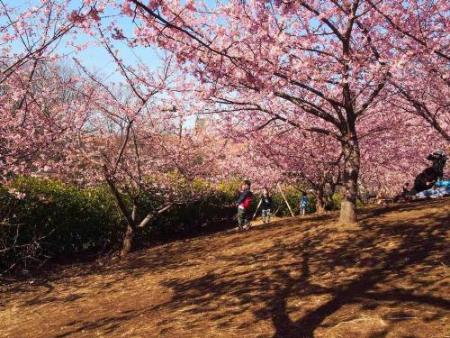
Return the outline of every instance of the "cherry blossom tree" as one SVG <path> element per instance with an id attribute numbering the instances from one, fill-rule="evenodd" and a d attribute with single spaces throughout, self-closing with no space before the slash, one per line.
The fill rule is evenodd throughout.
<path id="1" fill-rule="evenodd" d="M 100 40 L 115 62 L 118 71 L 122 76 L 122 82 L 108 81 L 91 72 L 80 63 L 78 65 L 85 78 L 85 83 L 80 94 L 84 96 L 86 102 L 90 102 L 90 108 L 82 127 L 74 129 L 72 141 L 67 143 L 64 150 L 64 165 L 57 166 L 60 170 L 57 174 L 67 180 L 76 181 L 84 185 L 107 183 L 126 222 L 126 226 L 121 255 L 126 255 L 132 250 L 134 238 L 138 230 L 151 224 L 154 219 L 175 205 L 193 202 L 209 193 L 208 189 L 195 187 L 195 179 L 214 175 L 213 160 L 217 153 L 211 153 L 210 142 L 212 135 L 198 134 L 186 127 L 186 118 L 192 113 L 186 103 L 189 99 L 182 87 L 178 86 L 170 58 L 165 59 L 164 66 L 158 72 L 154 72 L 144 65 L 130 66 L 123 61 L 111 45 L 111 40 L 100 31 Z"/>
<path id="2" fill-rule="evenodd" d="M 0 143 L 0 162 L 2 174 L 40 170 L 48 167 L 66 177 L 78 178 L 81 171 L 90 172 L 84 178 L 91 182 L 107 181 L 128 224 L 123 253 L 129 252 L 136 228 L 146 219 L 150 219 L 178 199 L 167 185 L 167 172 L 177 172 L 190 182 L 195 176 L 212 172 L 207 147 L 210 143 L 185 129 L 182 121 L 199 108 L 185 104 L 189 91 L 198 95 L 192 101 L 205 101 L 209 113 L 219 116 L 228 125 L 240 124 L 245 127 L 253 145 L 263 156 L 255 158 L 266 166 L 263 158 L 271 157 L 280 171 L 300 173 L 319 186 L 330 170 L 321 167 L 322 178 L 309 176 L 308 159 L 292 155 L 288 162 L 282 154 L 293 154 L 293 145 L 298 146 L 315 166 L 336 164 L 343 197 L 340 220 L 344 224 L 355 223 L 358 182 L 375 180 L 366 174 L 372 171 L 385 174 L 397 155 L 406 157 L 408 141 L 396 136 L 397 131 L 407 131 L 423 142 L 425 136 L 433 135 L 433 146 L 435 134 L 424 126 L 423 120 L 448 141 L 448 14 L 448 4 L 442 0 L 427 2 L 416 0 L 398 2 L 359 0 L 290 1 L 236 0 L 211 4 L 201 1 L 153 0 L 146 2 L 138 0 L 84 0 L 80 9 L 69 0 L 44 0 L 37 8 L 10 7 L 0 0 L 0 11 L 5 19 L 0 24 L 3 47 L 0 63 L 3 116 Z M 54 49 L 62 38 L 82 31 L 95 37 L 110 55 L 123 79 L 122 85 L 106 82 L 80 64 L 81 76 L 65 78 L 51 75 L 58 72 L 55 65 L 60 56 Z M 129 66 L 115 51 L 114 40 L 125 41 L 130 46 L 155 46 L 169 53 L 170 66 L 162 67 L 158 74 L 151 72 L 146 65 Z M 130 207 L 122 197 L 126 194 L 133 203 L 143 191 L 162 194 L 161 203 L 138 221 L 135 203 Z M 123 27 L 108 10 L 129 18 L 135 27 L 133 32 Z M 376 157 L 377 150 L 383 147 L 391 143 L 393 151 Z M 70 98 L 63 100 L 57 88 L 70 88 Z M 291 129 L 288 139 L 276 136 L 281 128 Z M 177 80 L 169 84 L 174 66 L 177 62 Z M 274 139 L 271 144 L 264 144 L 266 136 Z M 79 43 L 73 42 L 75 48 L 84 48 Z M 414 117 L 408 125 L 406 115 Z M 262 145 L 265 153 L 256 147 Z"/>
<path id="3" fill-rule="evenodd" d="M 13 74 L 3 87 L 3 94 L 0 99 L 2 110 L 0 117 L 0 172 L 2 179 L 7 179 L 19 174 L 44 174 L 52 164 L 58 163 L 58 157 L 70 137 L 69 131 L 83 123 L 83 114 L 88 108 L 89 103 L 77 94 L 78 78 L 70 69 L 63 66 L 40 63 L 31 71 L 33 74 L 32 79 L 20 72 Z M 15 81 L 10 87 L 9 80 Z"/>
<path id="4" fill-rule="evenodd" d="M 401 113 L 402 108 L 390 107 L 401 111 L 388 121 L 381 119 L 376 115 L 382 115 L 385 108 L 385 104 L 380 104 L 378 111 L 360 122 L 360 126 L 369 126 L 371 131 L 367 133 L 364 129 L 360 132 L 362 161 L 360 182 L 365 188 L 374 193 L 380 193 L 388 197 L 393 197 L 400 193 L 404 184 L 409 183 L 412 188 L 415 177 L 431 164 L 425 158 L 431 153 L 438 149 L 447 150 L 448 145 L 444 139 L 422 119 L 412 119 L 407 115 Z"/>
<path id="5" fill-rule="evenodd" d="M 448 73 L 450 58 L 448 31 L 450 20 L 448 15 L 450 8 L 447 1 L 415 1 L 399 2 L 387 1 L 381 2 L 367 1 L 375 11 L 374 15 L 380 16 L 384 21 L 385 27 L 392 37 L 390 43 L 397 57 L 397 66 L 390 81 L 392 88 L 393 95 L 390 101 L 398 108 L 416 117 L 422 118 L 427 124 L 433 128 L 448 142 L 450 138 L 450 112 L 449 108 L 450 80 Z"/>
<path id="6" fill-rule="evenodd" d="M 55 158 L 56 148 L 62 145 L 70 126 L 80 123 L 77 117 L 77 110 L 82 111 L 85 106 L 74 93 L 72 89 L 77 86 L 77 78 L 62 61 L 62 56 L 55 51 L 64 37 L 69 37 L 74 31 L 74 24 L 69 18 L 68 1 L 48 1 L 30 3 L 0 1 L 0 149 L 0 176 L 4 179 L 17 173 L 26 174 L 45 171 L 48 162 Z M 85 7 L 81 7 L 78 11 L 82 11 Z"/>
<path id="7" fill-rule="evenodd" d="M 291 114 L 283 117 L 288 120 L 319 129 L 324 134 L 334 136 L 340 143 L 344 157 L 341 223 L 352 223 L 356 221 L 355 205 L 360 164 L 360 149 L 357 124 L 361 117 L 370 113 L 389 83 L 395 84 L 397 79 L 394 75 L 407 55 L 422 54 L 446 58 L 446 17 L 442 14 L 449 8 L 443 0 L 430 3 L 414 0 L 398 3 L 386 1 L 380 2 L 356 0 L 352 1 L 233 1 L 209 5 L 203 2 L 161 1 L 144 2 L 137 0 L 128 0 L 116 4 L 123 14 L 132 18 L 136 26 L 134 36 L 129 37 L 133 44 L 147 45 L 155 44 L 174 53 L 184 71 L 196 76 L 203 83 L 204 95 L 219 104 L 240 108 L 243 116 L 274 110 L 261 103 L 255 108 L 254 101 L 269 102 L 273 106 L 283 101 L 292 105 Z M 429 34 L 421 34 L 420 18 L 431 17 Z M 405 25 L 406 19 L 414 19 L 413 26 Z M 101 6 L 112 5 L 110 1 L 103 1 Z M 397 92 L 405 97 L 405 87 Z M 390 112 L 385 112 L 383 119 L 389 119 Z M 250 97 L 252 105 L 248 105 Z"/>
<path id="8" fill-rule="evenodd" d="M 169 59 L 159 72 L 153 73 L 148 66 L 141 64 L 131 67 L 120 58 L 110 39 L 97 24 L 99 10 L 88 4 L 69 13 L 67 8 L 74 8 L 69 1 L 43 1 L 40 7 L 12 8 L 1 2 L 7 21 L 2 28 L 4 44 L 1 67 L 1 108 L 0 167 L 2 179 L 7 179 L 19 174 L 41 174 L 84 185 L 107 183 L 127 224 L 122 251 L 123 256 L 131 250 L 135 233 L 173 205 L 197 198 L 203 193 L 192 184 L 197 177 L 213 174 L 208 135 L 196 135 L 185 127 L 185 120 L 191 112 L 185 102 L 187 98 L 184 87 L 170 85 L 173 69 Z M 119 83 L 110 82 L 88 69 L 76 57 L 77 70 L 65 68 L 62 63 L 67 57 L 55 48 L 69 33 L 78 34 L 81 29 L 98 41 L 98 45 L 109 53 L 122 79 Z M 144 195 L 153 197 L 142 209 Z M 74 48 L 84 48 L 74 42 Z"/>
<path id="9" fill-rule="evenodd" d="M 234 161 L 229 160 L 235 167 L 233 173 L 245 174 L 249 177 L 255 177 L 258 184 L 269 185 L 282 181 L 299 182 L 313 191 L 317 202 L 317 210 L 321 211 L 340 183 L 343 159 L 339 143 L 332 137 L 315 132 L 315 129 L 306 129 L 292 121 L 286 122 L 282 114 L 270 112 L 274 119 L 256 121 L 260 116 L 249 116 L 246 124 L 244 119 L 227 119 L 219 126 L 227 136 L 240 143 L 240 150 L 235 154 L 229 151 L 229 156 L 234 157 Z M 429 128 L 422 119 L 413 119 L 400 112 L 394 114 L 390 120 L 383 119 L 384 109 L 386 104 L 384 100 L 372 107 L 373 112 L 362 117 L 358 122 L 362 163 L 358 186 L 369 193 L 381 192 L 387 196 L 394 196 L 401 192 L 404 182 L 412 183 L 415 176 L 429 165 L 425 159 L 428 154 L 438 149 L 445 149 L 445 143 L 434 129 Z M 392 111 L 402 108 L 391 106 Z"/>
<path id="10" fill-rule="evenodd" d="M 262 124 L 255 130 L 248 132 L 249 126 L 234 126 L 234 130 L 227 132 L 227 137 L 233 136 L 233 140 L 239 142 L 240 148 L 238 152 L 228 151 L 226 161 L 231 168 L 231 175 L 251 178 L 260 187 L 272 187 L 279 183 L 287 183 L 301 187 L 312 192 L 316 198 L 316 208 L 319 213 L 324 211 L 340 181 L 342 165 L 342 156 L 338 142 L 334 138 L 321 134 L 303 130 L 298 127 L 289 125 L 281 121 L 275 121 L 268 125 Z"/>
<path id="11" fill-rule="evenodd" d="M 323 134 L 332 135 L 340 142 L 344 159 L 341 223 L 356 223 L 355 205 L 360 164 L 360 154 L 356 124 L 358 117 L 366 113 L 383 89 L 390 74 L 387 62 L 389 52 L 381 42 L 385 39 L 383 32 L 376 30 L 378 22 L 372 19 L 370 15 L 373 10 L 365 2 L 356 1 L 340 3 L 331 1 L 313 3 L 305 2 L 234 1 L 208 9 L 203 3 L 152 2 L 148 5 L 136 0 L 123 2 L 123 13 L 138 18 L 134 43 L 140 44 L 154 43 L 175 53 L 184 70 L 196 75 L 208 89 L 207 94 L 219 103 L 243 108 L 243 114 L 256 114 L 260 109 L 249 110 L 246 99 L 250 95 L 261 99 L 269 97 L 271 104 L 281 101 L 292 104 L 292 115 L 285 117 L 292 122 L 308 123 L 312 128 L 324 123 L 325 127 L 316 128 Z"/>

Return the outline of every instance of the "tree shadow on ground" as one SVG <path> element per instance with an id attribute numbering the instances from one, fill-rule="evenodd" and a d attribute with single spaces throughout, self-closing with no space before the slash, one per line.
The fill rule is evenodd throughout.
<path id="1" fill-rule="evenodd" d="M 49 290 L 32 297 L 25 306 L 51 302 L 72 303 L 81 297 L 93 297 L 95 290 L 113 290 L 123 279 L 134 280 L 147 275 L 166 274 L 159 284 L 170 291 L 171 297 L 159 305 L 145 303 L 119 314 L 99 314 L 97 319 L 78 319 L 66 324 L 59 337 L 69 336 L 81 332 L 98 332 L 111 336 L 123 325 L 145 315 L 155 321 L 154 326 L 167 335 L 204 329 L 206 324 L 224 332 L 243 332 L 243 336 L 265 337 L 272 330 L 272 337 L 314 337 L 319 330 L 335 330 L 338 325 L 360 320 L 359 313 L 373 313 L 386 323 L 364 337 L 384 337 L 394 325 L 401 325 L 411 317 L 418 317 L 421 321 L 432 324 L 449 315 L 450 301 L 443 281 L 450 262 L 447 238 L 450 227 L 450 215 L 430 209 L 424 213 L 414 213 L 440 204 L 431 202 L 424 205 L 411 204 L 364 210 L 361 219 L 362 228 L 357 231 L 341 231 L 335 227 L 332 214 L 290 219 L 261 226 L 245 233 L 218 233 L 207 237 L 185 240 L 132 254 L 128 259 L 106 266 L 76 269 L 60 280 L 56 278 L 41 286 Z M 70 279 L 71 290 L 84 286 L 89 275 L 97 281 L 90 294 L 71 294 L 55 298 L 51 293 L 53 282 L 65 283 L 65 278 Z M 403 219 L 394 219 L 393 212 L 412 212 Z M 179 274 L 180 270 L 202 270 L 195 275 Z M 155 311 L 163 311 L 163 315 L 155 317 Z M 265 332 L 266 334 L 248 334 L 250 332 Z M 259 331 L 254 328 L 259 325 L 264 327 Z"/>
<path id="2" fill-rule="evenodd" d="M 450 223 L 450 215 L 430 215 L 418 225 L 413 221 L 389 221 L 379 225 L 374 218 L 392 211 L 417 209 L 417 204 L 384 208 L 367 214 L 363 221 L 364 228 L 359 232 L 338 233 L 329 228 L 323 228 L 295 241 L 281 241 L 266 250 L 255 252 L 248 255 L 218 257 L 223 261 L 229 262 L 226 266 L 201 278 L 185 279 L 174 278 L 163 284 L 175 292 L 174 301 L 168 305 L 174 312 L 185 307 L 193 314 L 200 314 L 220 323 L 223 319 L 243 316 L 249 311 L 253 313 L 253 323 L 270 319 L 275 329 L 274 337 L 312 337 L 316 329 L 324 326 L 324 321 L 345 306 L 355 304 L 373 309 L 386 303 L 397 309 L 406 304 L 429 306 L 436 310 L 435 318 L 442 318 L 450 309 L 450 300 L 434 295 L 439 288 L 434 282 L 424 283 L 417 277 L 429 273 L 439 262 L 448 263 L 446 236 Z M 321 298 L 313 309 L 293 309 L 290 299 L 302 300 Z M 265 304 L 262 308 L 254 310 L 254 304 Z M 245 329 L 252 321 L 243 324 L 238 328 Z M 298 318 L 292 319 L 291 313 L 296 313 Z"/>

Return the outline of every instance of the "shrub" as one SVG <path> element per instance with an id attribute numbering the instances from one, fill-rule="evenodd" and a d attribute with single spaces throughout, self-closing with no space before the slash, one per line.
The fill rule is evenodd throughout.
<path id="1" fill-rule="evenodd" d="M 81 188 L 53 180 L 28 177 L 20 177 L 5 186 L 0 186 L 0 272 L 13 268 L 37 268 L 49 258 L 72 258 L 83 253 L 90 252 L 94 254 L 119 245 L 125 229 L 125 221 L 117 208 L 115 200 L 107 187 Z M 178 177 L 174 177 L 177 191 L 182 195 L 188 189 L 192 189 L 203 198 L 190 200 L 185 204 L 175 206 L 164 213 L 148 226 L 138 233 L 138 241 L 173 238 L 193 234 L 206 227 L 211 227 L 214 223 L 223 224 L 232 219 L 235 211 L 233 204 L 235 197 L 236 182 L 224 182 L 215 189 L 207 181 L 197 180 L 189 187 Z M 147 194 L 140 197 L 138 201 L 144 213 L 162 202 L 155 196 Z"/>
<path id="2" fill-rule="evenodd" d="M 1 270 L 17 265 L 27 268 L 41 264 L 46 258 L 55 257 L 70 257 L 85 251 L 96 251 L 109 247 L 116 243 L 119 230 L 124 225 L 111 196 L 105 188 L 85 189 L 80 189 L 56 181 L 21 177 L 8 186 L 10 193 L 4 186 L 1 190 L 0 218 L 1 222 L 0 238 Z"/>
<path id="3" fill-rule="evenodd" d="M 115 200 L 106 186 L 100 186 L 92 188 L 82 188 L 47 179 L 26 177 L 21 177 L 5 186 L 0 186 L 0 272 L 13 268 L 34 268 L 39 266 L 49 258 L 61 258 L 70 259 L 81 254 L 88 253 L 97 254 L 107 249 L 112 249 L 119 246 L 125 229 L 125 221 L 117 208 Z M 190 186 L 178 176 L 174 176 L 174 185 L 179 194 L 193 195 L 193 199 L 181 205 L 175 205 L 137 233 L 137 243 L 158 240 L 164 240 L 189 236 L 204 231 L 214 231 L 229 226 L 236 212 L 234 201 L 242 180 L 232 180 L 213 185 L 203 180 L 196 180 Z M 138 198 L 139 208 L 143 213 L 162 204 L 156 195 L 144 194 Z M 298 214 L 298 204 L 300 192 L 294 187 L 285 187 L 284 192 L 294 212 Z M 289 211 L 280 193 L 276 192 L 273 196 L 275 212 L 278 208 L 278 216 L 290 216 Z M 255 195 L 251 211 L 255 211 L 260 195 Z M 309 212 L 314 212 L 315 200 L 310 196 Z M 129 203 L 124 195 L 125 203 Z"/>
<path id="4" fill-rule="evenodd" d="M 335 192 L 332 197 L 332 201 L 331 210 L 339 210 L 341 206 L 342 197 L 340 193 L 339 192 Z M 364 204 L 359 198 L 356 202 L 356 207 L 359 208 L 364 206 Z"/>

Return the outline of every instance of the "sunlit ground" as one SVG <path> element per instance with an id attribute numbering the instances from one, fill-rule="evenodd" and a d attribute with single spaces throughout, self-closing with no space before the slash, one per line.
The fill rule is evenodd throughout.
<path id="1" fill-rule="evenodd" d="M 34 284 L 22 283 L 3 286 L 0 313 L 0 336 L 9 337 L 294 337 L 450 337 L 450 199 L 370 209 L 363 211 L 360 229 L 343 231 L 335 226 L 334 215 L 289 219 L 256 226 L 249 232 L 228 232 L 176 242 L 134 253 L 128 259 L 105 265 L 96 263 L 78 265 L 39 279 Z"/>

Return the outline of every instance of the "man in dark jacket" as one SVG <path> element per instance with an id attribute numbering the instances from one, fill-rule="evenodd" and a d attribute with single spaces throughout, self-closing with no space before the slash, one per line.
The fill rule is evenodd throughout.
<path id="1" fill-rule="evenodd" d="M 238 226 L 240 230 L 248 230 L 249 228 L 248 211 L 252 202 L 253 194 L 250 189 L 251 183 L 249 180 L 245 180 L 243 183 L 236 203 L 238 208 L 237 213 Z"/>

